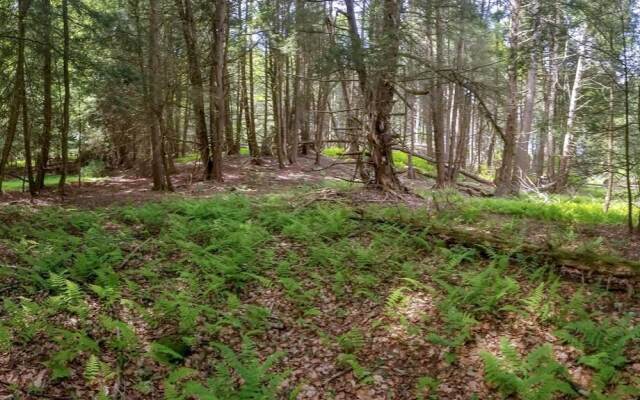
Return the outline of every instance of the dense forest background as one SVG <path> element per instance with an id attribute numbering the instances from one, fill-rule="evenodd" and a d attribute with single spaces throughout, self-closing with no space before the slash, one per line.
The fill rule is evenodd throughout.
<path id="1" fill-rule="evenodd" d="M 631 0 L 0 0 L 0 379 L 0 399 L 333 400 L 640 399 L 640 2 Z"/>
<path id="2" fill-rule="evenodd" d="M 2 149 L 0 179 L 21 177 L 34 195 L 45 186 L 45 175 L 56 174 L 63 190 L 67 175 L 97 162 L 114 169 L 135 169 L 152 177 L 155 190 L 170 190 L 174 158 L 198 152 L 204 179 L 222 180 L 223 155 L 247 151 L 255 164 L 263 157 L 276 157 L 281 168 L 296 162 L 299 155 L 319 154 L 328 147 L 341 147 L 346 162 L 355 164 L 357 179 L 391 191 L 402 191 L 392 160 L 394 148 L 407 154 L 408 178 L 415 178 L 412 155 L 421 155 L 436 166 L 433 175 L 437 187 L 452 186 L 461 172 L 480 182 L 495 183 L 498 196 L 524 191 L 563 191 L 586 182 L 608 185 L 608 200 L 618 188 L 628 200 L 630 227 L 634 199 L 638 196 L 640 95 L 637 5 L 635 1 L 581 1 L 561 2 L 544 0 L 474 1 L 373 0 L 369 1 L 200 1 L 196 0 L 100 1 L 3 0 L 0 10 L 4 22 L 0 37 L 0 120 Z"/>

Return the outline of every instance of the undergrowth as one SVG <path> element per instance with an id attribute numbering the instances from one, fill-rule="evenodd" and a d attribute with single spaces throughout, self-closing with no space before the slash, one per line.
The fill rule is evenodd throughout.
<path id="1" fill-rule="evenodd" d="M 372 331 L 402 328 L 409 339 L 419 338 L 442 352 L 442 361 L 455 368 L 466 346 L 473 345 L 487 324 L 497 327 L 504 322 L 527 318 L 555 335 L 558 343 L 575 348 L 580 354 L 573 362 L 592 372 L 594 378 L 581 393 L 548 343 L 517 351 L 505 338 L 499 353 L 482 352 L 487 386 L 505 395 L 528 399 L 549 399 L 555 396 L 626 399 L 638 386 L 626 371 L 630 348 L 637 346 L 640 334 L 633 315 L 611 317 L 591 304 L 605 295 L 592 290 L 578 291 L 567 300 L 560 279 L 542 268 L 521 268 L 511 257 L 497 253 L 486 262 L 474 250 L 445 246 L 428 238 L 428 226 L 417 232 L 396 224 L 360 218 L 363 211 L 382 219 L 391 215 L 396 219 L 422 218 L 420 212 L 399 207 L 368 207 L 364 210 L 341 204 L 318 204 L 295 209 L 282 197 L 262 197 L 258 201 L 234 194 L 205 200 L 176 200 L 107 210 L 81 211 L 50 207 L 36 210 L 10 206 L 0 211 L 1 289 L 7 294 L 0 309 L 0 353 L 19 355 L 23 363 L 47 366 L 51 387 L 72 382 L 102 397 L 125 373 L 136 396 L 173 399 L 252 399 L 295 398 L 298 389 L 283 385 L 289 375 L 286 350 L 272 348 L 269 337 L 293 326 L 312 332 L 332 351 L 335 370 L 350 374 L 359 386 L 373 386 L 381 364 L 368 353 Z M 323 318 L 350 319 L 346 305 L 373 304 L 385 312 L 367 324 L 327 333 L 317 325 Z M 437 398 L 442 376 L 418 375 L 411 389 L 417 398 Z M 254 302 L 252 295 L 264 292 L 279 293 L 287 306 L 282 310 Z M 419 298 L 433 301 L 433 310 L 416 319 L 406 314 Z M 329 316 L 323 310 L 327 297 L 342 305 Z M 19 394 L 28 389 L 13 389 Z"/>

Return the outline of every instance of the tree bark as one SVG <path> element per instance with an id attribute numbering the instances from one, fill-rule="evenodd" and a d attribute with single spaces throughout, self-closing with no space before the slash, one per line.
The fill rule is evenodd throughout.
<path id="1" fill-rule="evenodd" d="M 533 132 L 533 124 L 538 72 L 538 47 L 541 35 L 541 31 L 539 27 L 539 17 L 538 2 L 535 0 L 528 6 L 531 7 L 530 13 L 533 15 L 533 21 L 532 28 L 533 34 L 530 45 L 530 52 L 526 88 L 525 102 L 522 114 L 521 130 L 518 142 L 513 186 L 518 190 L 521 180 L 528 176 L 531 163 L 531 159 L 528 148 Z"/>
<path id="2" fill-rule="evenodd" d="M 42 0 L 44 25 L 43 38 L 43 71 L 42 75 L 43 83 L 43 122 L 40 151 L 37 158 L 36 165 L 36 180 L 35 182 L 36 190 L 40 190 L 44 188 L 44 181 L 49 159 L 52 125 L 52 62 L 51 23 L 51 7 L 50 0 Z"/>
<path id="3" fill-rule="evenodd" d="M 7 133 L 4 139 L 4 143 L 2 153 L 0 160 L 0 194 L 2 191 L 2 185 L 4 178 L 5 170 L 11 151 L 17 128 L 17 124 L 20 114 L 20 109 L 24 102 L 22 98 L 24 94 L 24 55 L 25 21 L 30 5 L 30 0 L 19 0 L 18 5 L 19 14 L 18 17 L 18 56 L 14 86 L 11 101 L 9 108 L 9 115 L 7 129 Z"/>
<path id="4" fill-rule="evenodd" d="M 584 39 L 584 31 L 586 28 L 582 27 L 581 32 L 578 38 L 578 57 L 574 79 L 569 101 L 569 107 L 566 126 L 566 132 L 564 137 L 562 153 L 555 188 L 559 192 L 565 190 L 568 184 L 569 176 L 576 150 L 575 145 L 575 134 L 574 129 L 577 107 L 577 103 L 580 92 L 584 67 L 584 58 L 586 47 Z"/>
<path id="5" fill-rule="evenodd" d="M 151 162 L 153 182 L 153 190 L 160 191 L 165 191 L 172 190 L 170 179 L 166 167 L 162 134 L 163 124 L 163 111 L 162 96 L 160 84 L 160 60 L 159 47 L 160 33 L 158 9 L 158 0 L 149 0 L 149 8 L 148 12 L 149 24 L 149 64 L 148 83 L 149 87 L 148 94 L 148 101 L 151 143 Z"/>
<path id="6" fill-rule="evenodd" d="M 65 189 L 65 185 L 68 167 L 68 139 L 70 123 L 70 79 L 69 68 L 70 46 L 69 20 L 68 11 L 68 0 L 62 0 L 63 28 L 63 81 L 64 89 L 63 112 L 63 118 L 61 134 L 61 151 L 62 165 L 60 173 L 59 188 L 60 193 L 64 195 Z"/>
<path id="7" fill-rule="evenodd" d="M 431 114 L 437 175 L 436 184 L 436 188 L 443 188 L 447 186 L 447 178 L 445 146 L 444 115 L 444 98 L 443 89 L 444 81 L 442 76 L 439 73 L 435 80 L 435 86 L 430 93 L 431 101 Z M 440 7 L 436 7 L 435 14 L 435 31 L 436 41 L 435 45 L 436 57 L 435 64 L 437 69 L 443 68 L 444 62 L 444 44 L 442 24 L 441 20 Z"/>
<path id="8" fill-rule="evenodd" d="M 222 165 L 222 148 L 225 137 L 226 123 L 227 123 L 225 93 L 224 65 L 225 61 L 226 33 L 226 22 L 227 16 L 226 1 L 222 0 L 215 0 L 215 10 L 212 23 L 213 39 L 213 45 L 212 54 L 213 60 L 210 77 L 210 84 L 212 88 L 210 102 L 211 106 L 210 115 L 210 119 L 212 126 L 212 154 L 213 166 L 212 175 L 213 179 L 219 182 L 223 182 Z"/>
<path id="9" fill-rule="evenodd" d="M 510 20 L 509 39 L 510 43 L 509 52 L 508 77 L 508 97 L 506 109 L 507 120 L 504 131 L 503 144 L 502 163 L 499 169 L 496 181 L 496 196 L 504 196 L 514 194 L 513 179 L 513 171 L 517 140 L 517 119 L 518 91 L 517 60 L 519 45 L 518 39 L 520 22 L 520 0 L 510 0 Z"/>
<path id="10" fill-rule="evenodd" d="M 609 96 L 609 120 L 608 129 L 607 152 L 607 189 L 603 208 L 605 213 L 609 211 L 610 206 L 613 194 L 615 174 L 614 159 L 614 138 L 615 134 L 614 109 L 614 92 L 611 86 Z"/>
<path id="11" fill-rule="evenodd" d="M 370 157 L 369 161 L 374 171 L 374 179 L 372 183 L 381 190 L 394 192 L 406 190 L 397 177 L 393 166 L 392 149 L 393 140 L 390 121 L 393 104 L 394 90 L 393 81 L 395 76 L 399 54 L 399 48 L 400 6 L 397 0 L 384 0 L 379 7 L 381 26 L 375 33 L 374 37 L 379 47 L 379 53 L 374 61 L 376 65 L 376 74 L 368 74 L 364 61 L 362 51 L 363 47 L 357 28 L 353 0 L 345 0 L 346 4 L 354 65 L 358 74 L 361 90 L 365 98 L 365 103 L 368 114 L 368 129 L 367 138 L 370 150 Z"/>
<path id="12" fill-rule="evenodd" d="M 243 50 L 241 58 L 241 99 L 246 128 L 247 142 L 251 159 L 254 164 L 259 163 L 260 153 L 256 136 L 255 118 L 253 108 L 253 95 L 249 93 L 247 78 L 247 59 L 249 64 L 249 84 L 253 86 L 253 56 L 252 43 L 247 44 L 248 31 L 247 27 L 249 22 L 249 4 L 247 4 L 244 20 L 244 29 Z"/>
<path id="13" fill-rule="evenodd" d="M 210 151 L 210 147 L 205 114 L 203 81 L 201 73 L 198 50 L 197 48 L 195 23 L 192 9 L 191 0 L 176 0 L 176 3 L 182 23 L 183 33 L 186 48 L 188 65 L 188 73 L 190 82 L 190 86 L 191 101 L 193 105 L 196 133 L 200 156 L 204 166 L 204 179 L 208 180 L 212 178 L 213 162 Z"/>
<path id="14" fill-rule="evenodd" d="M 36 194 L 36 189 L 33 175 L 31 145 L 31 128 L 29 118 L 28 103 L 26 93 L 26 84 L 23 73 L 23 81 L 21 85 L 22 89 L 22 122 L 24 146 L 26 180 L 28 184 L 29 192 L 32 197 Z"/>

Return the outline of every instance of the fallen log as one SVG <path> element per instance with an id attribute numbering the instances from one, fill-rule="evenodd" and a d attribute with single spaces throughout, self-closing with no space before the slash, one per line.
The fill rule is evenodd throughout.
<path id="1" fill-rule="evenodd" d="M 354 216 L 355 219 L 376 223 L 393 224 L 409 231 L 424 232 L 431 238 L 443 242 L 449 246 L 460 245 L 477 250 L 488 255 L 493 252 L 508 254 L 518 254 L 535 257 L 556 267 L 567 267 L 589 275 L 593 274 L 607 278 L 614 278 L 628 280 L 637 280 L 640 276 L 640 262 L 627 259 L 611 254 L 602 254 L 591 251 L 577 251 L 556 246 L 548 242 L 538 244 L 514 242 L 511 238 L 502 237 L 497 233 L 466 226 L 462 227 L 456 227 L 434 223 L 421 223 L 417 221 L 406 221 L 366 216 L 366 210 L 358 209 L 358 216 Z"/>
<path id="2" fill-rule="evenodd" d="M 455 182 L 457 189 L 468 194 L 471 196 L 488 197 L 492 197 L 494 193 L 487 192 L 477 187 L 467 184 L 460 182 Z M 432 179 L 438 179 L 435 175 L 415 170 L 416 173 L 422 176 Z"/>
<path id="3" fill-rule="evenodd" d="M 432 158 L 422 154 L 417 153 L 403 147 L 395 146 L 394 145 L 393 150 L 400 151 L 410 155 L 428 162 L 436 166 L 436 161 Z M 458 170 L 458 173 L 466 177 L 482 184 L 490 186 L 495 188 L 495 184 L 493 182 L 483 178 L 479 176 L 464 170 Z M 445 168 L 450 168 L 447 164 Z"/>

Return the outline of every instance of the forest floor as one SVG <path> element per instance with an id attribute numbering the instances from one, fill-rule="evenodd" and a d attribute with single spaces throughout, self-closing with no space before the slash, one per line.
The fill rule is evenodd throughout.
<path id="1" fill-rule="evenodd" d="M 635 259 L 639 240 L 624 233 L 624 214 L 615 207 L 608 215 L 584 198 L 555 200 L 547 205 L 535 200 L 472 199 L 449 191 L 429 192 L 430 182 L 411 183 L 420 197 L 392 198 L 349 184 L 353 165 L 340 165 L 314 172 L 309 158 L 280 172 L 272 161 L 253 167 L 245 157 L 228 158 L 224 184 L 197 182 L 189 165 L 179 166 L 175 194 L 165 195 L 149 191 L 150 181 L 125 174 L 70 188 L 64 200 L 52 193 L 31 202 L 23 194 L 11 193 L 0 207 L 0 293 L 6 297 L 0 309 L 0 398 L 245 399 L 495 399 L 511 396 L 524 399 L 580 398 L 599 399 L 632 399 L 640 396 L 640 297 L 635 279 L 611 285 L 606 276 L 595 276 L 550 264 L 544 257 L 517 251 L 522 242 Z M 512 240 L 511 254 L 450 243 L 434 234 L 442 226 L 467 226 Z M 324 168 L 334 162 L 324 158 Z"/>

